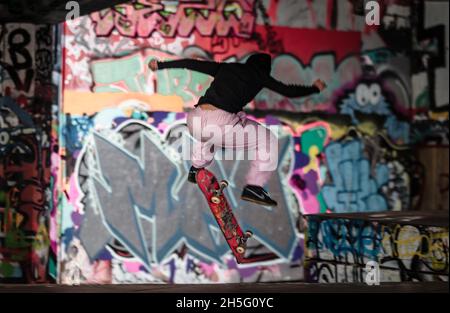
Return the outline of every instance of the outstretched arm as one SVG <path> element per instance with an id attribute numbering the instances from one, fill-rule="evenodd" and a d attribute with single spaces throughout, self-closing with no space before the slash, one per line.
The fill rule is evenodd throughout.
<path id="1" fill-rule="evenodd" d="M 216 62 L 195 60 L 193 59 L 184 59 L 162 62 L 154 59 L 149 62 L 149 67 L 153 70 L 176 68 L 183 68 L 200 72 L 213 76 L 215 76 L 221 64 Z"/>
<path id="2" fill-rule="evenodd" d="M 263 77 L 263 86 L 272 90 L 278 93 L 287 97 L 300 97 L 309 95 L 321 92 L 326 86 L 324 82 L 320 80 L 314 81 L 314 85 L 310 86 L 294 85 L 287 85 L 277 80 L 270 76 Z"/>

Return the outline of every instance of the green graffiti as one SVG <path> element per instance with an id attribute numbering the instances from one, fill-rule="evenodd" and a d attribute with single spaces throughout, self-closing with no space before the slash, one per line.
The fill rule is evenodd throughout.
<path id="1" fill-rule="evenodd" d="M 48 267 L 48 272 L 50 276 L 56 279 L 57 275 L 57 269 L 55 261 L 53 258 L 49 258 Z"/>
<path id="2" fill-rule="evenodd" d="M 142 92 L 144 91 L 142 87 L 145 80 L 141 77 L 142 67 L 141 57 L 138 54 L 130 57 L 108 61 L 97 62 L 92 64 L 92 72 L 93 78 L 96 84 L 101 86 L 95 86 L 94 92 L 124 92 L 123 88 L 117 87 L 111 84 L 122 82 L 125 86 L 127 92 Z"/>
<path id="3" fill-rule="evenodd" d="M 425 89 L 424 91 L 419 94 L 415 101 L 415 107 L 418 108 L 427 108 L 429 105 L 429 93 L 428 89 Z"/>
<path id="4" fill-rule="evenodd" d="M 2 277 L 10 277 L 12 276 L 14 272 L 14 268 L 11 264 L 7 263 L 0 263 L 0 273 Z"/>
<path id="5" fill-rule="evenodd" d="M 301 140 L 300 140 L 303 153 L 307 154 L 310 158 L 310 162 L 317 162 L 318 166 L 319 162 L 316 157 L 323 152 L 328 135 L 326 129 L 322 127 L 316 127 L 316 128 L 306 131 L 301 135 Z M 327 206 L 324 199 L 321 190 L 316 196 L 319 206 L 319 213 L 325 213 L 327 209 Z M 318 174 L 320 169 L 317 169 Z M 310 168 L 311 171 L 315 169 Z M 318 180 L 316 184 L 319 184 Z M 318 188 L 320 190 L 319 185 Z"/>
<path id="6" fill-rule="evenodd" d="M 98 61 L 92 64 L 92 73 L 95 84 L 94 92 L 145 92 L 150 73 L 143 70 L 143 64 L 147 64 L 153 57 L 149 56 L 143 62 L 141 55 L 136 54 L 132 56 L 119 59 Z M 202 95 L 212 79 L 208 75 L 194 71 L 190 71 L 183 69 L 164 69 L 156 72 L 157 83 L 155 92 L 164 95 L 176 95 L 181 97 L 184 102 L 193 101 Z"/>
<path id="7" fill-rule="evenodd" d="M 182 69 L 169 69 L 171 70 L 157 71 L 158 87 L 157 93 L 164 95 L 178 95 L 186 102 L 194 100 L 194 98 L 203 95 L 205 86 L 209 81 L 210 79 L 208 75 L 193 71 L 189 71 Z"/>
<path id="8" fill-rule="evenodd" d="M 311 147 L 317 147 L 318 153 L 322 153 L 322 152 L 324 148 L 327 137 L 327 130 L 322 127 L 318 127 L 311 130 L 304 132 L 301 136 L 301 146 L 303 151 L 307 154 Z"/>
<path id="9" fill-rule="evenodd" d="M 192 92 L 198 97 L 202 96 L 212 79 L 207 75 L 197 72 L 191 72 L 191 77 L 190 82 L 188 87 L 191 92 Z"/>
<path id="10" fill-rule="evenodd" d="M 320 209 L 319 213 L 326 213 L 327 211 L 327 206 L 325 201 L 321 192 L 319 192 L 318 196 L 317 194 L 317 199 L 319 203 Z"/>

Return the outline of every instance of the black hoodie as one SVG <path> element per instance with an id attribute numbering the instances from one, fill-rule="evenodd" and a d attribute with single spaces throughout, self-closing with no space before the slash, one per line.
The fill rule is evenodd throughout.
<path id="1" fill-rule="evenodd" d="M 271 62 L 272 64 L 271 56 L 267 54 L 261 53 L 251 55 L 247 60 L 246 63 L 256 70 L 266 75 L 270 75 L 271 69 Z"/>
<path id="2" fill-rule="evenodd" d="M 252 101 L 262 88 L 266 87 L 287 97 L 299 97 L 321 92 L 318 88 L 314 86 L 286 85 L 270 76 L 271 66 L 271 58 L 269 54 L 258 53 L 249 57 L 245 64 L 237 63 L 221 63 L 188 59 L 163 62 L 158 62 L 158 69 L 184 68 L 201 72 L 215 77 L 210 86 L 199 100 L 197 105 L 208 103 L 228 112 L 232 113 L 236 113 L 242 110 L 245 105 Z"/>

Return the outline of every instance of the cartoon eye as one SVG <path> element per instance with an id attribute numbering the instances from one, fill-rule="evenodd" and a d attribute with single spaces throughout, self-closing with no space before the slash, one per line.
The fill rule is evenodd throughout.
<path id="1" fill-rule="evenodd" d="M 376 105 L 380 102 L 382 94 L 381 93 L 381 89 L 380 85 L 376 84 L 372 84 L 370 87 L 369 94 L 369 100 L 372 105 Z"/>
<path id="2" fill-rule="evenodd" d="M 368 86 L 364 84 L 360 84 L 356 89 L 355 95 L 356 93 L 356 99 L 357 103 L 361 106 L 365 106 L 369 104 L 370 99 L 369 98 L 369 88 Z"/>

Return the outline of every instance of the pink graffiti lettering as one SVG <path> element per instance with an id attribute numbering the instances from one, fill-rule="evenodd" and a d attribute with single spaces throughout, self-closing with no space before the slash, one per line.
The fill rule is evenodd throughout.
<path id="1" fill-rule="evenodd" d="M 120 5 L 108 10 L 94 13 L 90 16 L 95 25 L 95 31 L 98 36 L 108 36 L 116 29 L 120 34 L 127 37 L 135 37 L 146 38 L 150 37 L 152 33 L 156 31 L 164 37 L 168 37 L 172 38 L 176 36 L 184 37 L 188 37 L 195 31 L 202 36 L 209 37 L 214 35 L 222 37 L 231 36 L 235 36 L 248 39 L 254 30 L 255 18 L 253 11 L 254 0 L 246 0 L 234 1 L 230 3 L 226 1 L 220 1 L 216 4 L 214 0 L 206 0 L 199 3 L 179 2 L 175 13 L 167 12 L 162 4 L 136 2 L 128 5 Z"/>

